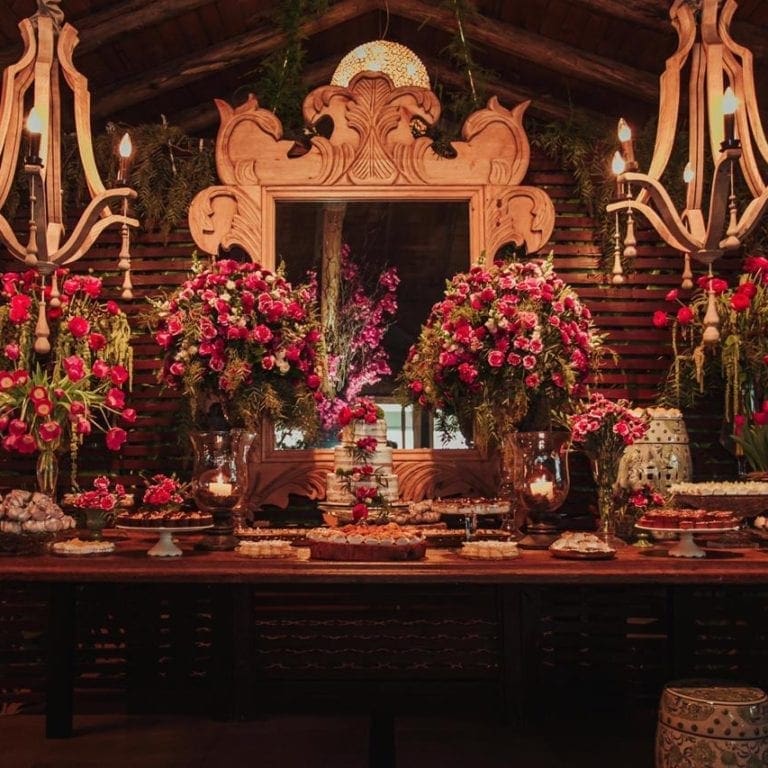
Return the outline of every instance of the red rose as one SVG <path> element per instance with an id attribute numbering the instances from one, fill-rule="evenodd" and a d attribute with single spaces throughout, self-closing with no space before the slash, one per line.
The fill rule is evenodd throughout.
<path id="1" fill-rule="evenodd" d="M 81 338 L 90 332 L 90 324 L 84 317 L 77 316 L 70 319 L 67 327 L 74 338 Z"/>
<path id="2" fill-rule="evenodd" d="M 127 438 L 127 434 L 124 429 L 117 427 L 113 427 L 107 431 L 105 440 L 108 449 L 115 451 L 119 450 Z"/>
<path id="3" fill-rule="evenodd" d="M 58 439 L 63 431 L 57 422 L 51 421 L 47 421 L 39 426 L 38 432 L 41 439 L 45 442 L 52 442 Z"/>
<path id="4" fill-rule="evenodd" d="M 757 292 L 757 286 L 752 282 L 747 280 L 746 282 L 740 283 L 736 290 L 736 293 L 741 294 L 747 295 L 750 299 L 754 297 Z"/>
<path id="5" fill-rule="evenodd" d="M 694 318 L 694 314 L 690 307 L 686 306 L 682 306 L 678 311 L 676 316 L 677 322 L 681 325 L 688 325 L 692 323 Z"/>
<path id="6" fill-rule="evenodd" d="M 742 312 L 749 308 L 751 301 L 750 297 L 746 294 L 737 292 L 732 295 L 730 299 L 731 307 L 737 312 Z"/>
<path id="7" fill-rule="evenodd" d="M 321 381 L 320 377 L 314 373 L 310 373 L 307 377 L 306 381 L 309 388 L 313 389 L 317 389 L 320 385 Z"/>
<path id="8" fill-rule="evenodd" d="M 764 411 L 759 411 L 761 412 L 756 412 L 753 416 L 753 421 L 755 425 L 762 426 L 768 425 L 768 412 Z"/>
<path id="9" fill-rule="evenodd" d="M 90 348 L 94 351 L 98 351 L 102 349 L 106 346 L 107 342 L 106 338 L 103 334 L 99 333 L 91 333 L 88 339 L 88 344 Z"/>
<path id="10" fill-rule="evenodd" d="M 121 414 L 121 418 L 127 423 L 131 424 L 135 423 L 137 416 L 135 409 L 131 408 L 125 408 Z"/>
<path id="11" fill-rule="evenodd" d="M 678 299 L 679 289 L 676 288 L 669 291 L 666 295 L 665 300 L 669 302 L 672 302 Z"/>
<path id="12" fill-rule="evenodd" d="M 31 298 L 23 294 L 16 294 L 10 299 L 9 319 L 15 323 L 22 323 L 29 318 L 29 311 L 31 304 Z"/>
<path id="13" fill-rule="evenodd" d="M 652 321 L 653 325 L 657 328 L 666 328 L 669 324 L 669 317 L 664 311 L 658 310 L 653 314 Z"/>

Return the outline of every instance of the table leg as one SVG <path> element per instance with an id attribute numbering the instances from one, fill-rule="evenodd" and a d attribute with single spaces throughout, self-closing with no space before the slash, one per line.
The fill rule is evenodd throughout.
<path id="1" fill-rule="evenodd" d="M 394 724 L 394 716 L 390 710 L 377 708 L 371 713 L 369 731 L 369 768 L 396 768 L 396 750 Z"/>
<path id="2" fill-rule="evenodd" d="M 73 733 L 73 694 L 75 651 L 75 586 L 71 583 L 55 583 L 51 585 L 49 600 L 49 620 L 47 638 L 46 693 L 46 738 L 69 738 Z"/>

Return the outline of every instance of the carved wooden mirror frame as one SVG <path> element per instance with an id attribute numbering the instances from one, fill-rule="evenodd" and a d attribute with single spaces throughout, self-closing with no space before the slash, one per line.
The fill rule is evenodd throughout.
<path id="1" fill-rule="evenodd" d="M 466 267 L 491 257 L 506 243 L 526 244 L 528 253 L 535 253 L 549 240 L 554 224 L 554 209 L 548 194 L 537 188 L 520 185 L 529 165 L 530 148 L 521 120 L 529 101 L 507 110 L 493 97 L 485 108 L 471 114 L 462 128 L 462 141 L 452 142 L 453 157 L 438 155 L 425 131 L 437 122 L 442 107 L 430 89 L 413 86 L 395 87 L 385 74 L 364 71 L 353 78 L 347 87 L 328 85 L 313 90 L 304 101 L 303 112 L 307 125 L 316 125 L 321 118 L 331 117 L 333 129 L 328 137 L 315 135 L 307 152 L 291 157 L 294 141 L 283 139 L 283 127 L 273 112 L 260 108 L 254 96 L 236 109 L 217 99 L 221 120 L 216 147 L 217 171 L 221 184 L 201 191 L 191 204 L 189 218 L 191 233 L 198 247 L 211 255 L 237 245 L 269 269 L 275 267 L 275 215 L 277 201 L 306 200 L 467 201 L 470 251 Z M 410 449 L 394 451 L 394 467 L 404 501 L 457 494 L 494 494 L 496 464 L 473 450 Z M 272 430 L 264 429 L 257 462 L 259 467 L 248 495 L 249 505 L 286 504 L 290 493 L 323 499 L 326 473 L 333 470 L 332 449 L 276 450 Z"/>

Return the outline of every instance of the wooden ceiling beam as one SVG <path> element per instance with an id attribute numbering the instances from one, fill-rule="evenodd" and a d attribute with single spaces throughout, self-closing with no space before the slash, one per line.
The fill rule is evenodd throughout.
<path id="1" fill-rule="evenodd" d="M 670 4 L 669 0 L 619 0 L 570 0 L 595 13 L 639 25 L 650 30 L 669 33 L 674 39 L 674 32 L 669 15 Z M 732 23 L 732 34 L 735 40 L 750 49 L 756 59 L 764 59 L 768 54 L 768 48 L 763 31 L 755 25 L 748 22 L 738 21 L 738 12 Z"/>
<path id="2" fill-rule="evenodd" d="M 92 13 L 71 22 L 79 32 L 79 43 L 75 51 L 75 55 L 81 54 L 95 50 L 113 40 L 140 29 L 157 24 L 202 6 L 210 4 L 213 0 L 124 0 L 101 11 Z M 0 67 L 4 67 L 16 60 L 19 52 L 15 47 L 11 46 L 0 51 Z"/>
<path id="3" fill-rule="evenodd" d="M 171 90 L 181 87 L 214 73 L 248 61 L 262 57 L 286 43 L 285 35 L 270 27 L 251 31 L 225 42 L 174 60 L 152 70 L 102 89 L 94 97 L 93 116 L 102 119 Z M 308 36 L 319 33 L 356 18 L 379 7 L 375 0 L 342 0 L 330 6 L 322 16 L 302 24 L 300 28 L 301 34 Z"/>
<path id="4" fill-rule="evenodd" d="M 540 118 L 551 120 L 569 120 L 573 115 L 573 106 L 549 96 L 542 96 L 531 90 L 501 83 L 492 79 L 486 82 L 488 94 L 497 96 L 508 109 L 526 100 L 530 100 L 529 113 Z M 171 121 L 191 136 L 207 134 L 217 125 L 219 118 L 218 111 L 212 103 L 178 113 Z M 338 59 L 334 57 L 314 64 L 307 68 L 302 78 L 308 92 L 315 88 L 328 83 L 338 63 Z M 462 75 L 453 68 L 435 59 L 423 58 L 422 60 L 431 76 L 454 87 L 464 88 L 466 84 Z M 607 119 L 605 115 L 593 111 L 580 109 L 582 113 L 597 123 L 603 122 Z"/>
<path id="5" fill-rule="evenodd" d="M 465 34 L 474 44 L 491 47 L 511 56 L 534 62 L 540 67 L 586 82 L 650 103 L 658 102 L 659 90 L 658 77 L 646 72 L 521 29 L 486 17 L 475 17 L 464 20 L 463 25 Z M 404 18 L 451 32 L 456 30 L 456 18 L 450 11 L 421 0 L 386 0 L 390 12 Z"/>

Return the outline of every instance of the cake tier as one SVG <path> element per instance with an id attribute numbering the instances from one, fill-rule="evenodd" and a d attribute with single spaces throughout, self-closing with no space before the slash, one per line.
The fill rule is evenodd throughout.
<path id="1" fill-rule="evenodd" d="M 365 437 L 372 437 L 376 439 L 380 446 L 385 446 L 387 438 L 387 429 L 385 420 L 379 419 L 375 423 L 371 424 L 359 421 L 354 422 L 343 429 L 341 435 L 342 443 L 349 444 L 353 444 L 358 440 Z"/>
<path id="2" fill-rule="evenodd" d="M 399 487 L 397 475 L 379 473 L 375 479 L 348 482 L 343 478 L 330 471 L 326 476 L 326 501 L 337 504 L 352 504 L 356 503 L 355 491 L 359 488 L 374 488 L 383 499 L 391 503 L 397 501 L 399 496 Z"/>
<path id="3" fill-rule="evenodd" d="M 368 464 L 376 470 L 382 470 L 386 473 L 391 473 L 392 468 L 393 454 L 392 449 L 386 446 L 382 443 L 380 448 L 377 449 L 369 455 L 366 455 L 365 460 L 355 460 L 360 458 L 355 451 L 345 445 L 334 447 L 334 469 L 348 471 L 362 463 Z"/>

